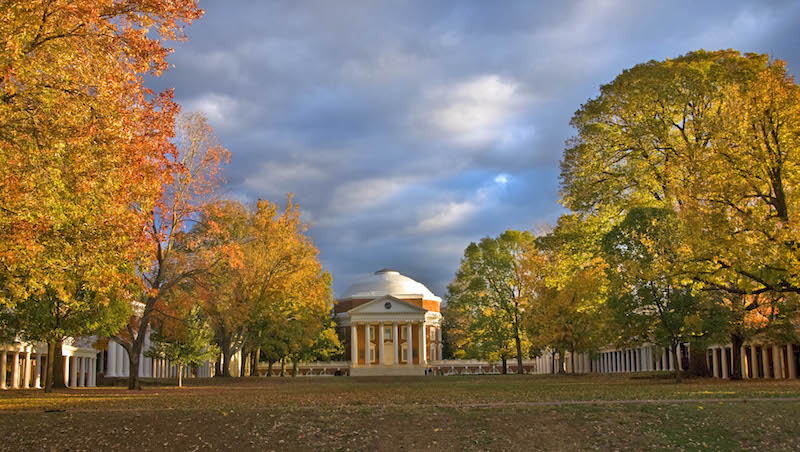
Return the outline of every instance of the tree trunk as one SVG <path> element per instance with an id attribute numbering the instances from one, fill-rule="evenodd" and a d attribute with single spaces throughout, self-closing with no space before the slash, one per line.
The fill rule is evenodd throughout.
<path id="1" fill-rule="evenodd" d="M 559 351 L 558 366 L 558 374 L 562 374 L 565 373 L 564 364 L 565 361 L 563 352 Z"/>
<path id="2" fill-rule="evenodd" d="M 742 357 L 740 351 L 745 339 L 741 334 L 735 333 L 730 335 L 732 347 L 731 348 L 731 360 L 732 369 L 729 376 L 730 380 L 741 380 L 743 377 L 741 370 L 742 370 Z M 722 352 L 725 353 L 724 347 Z"/>
<path id="3" fill-rule="evenodd" d="M 57 360 L 53 358 L 56 354 L 57 343 L 54 341 L 52 341 L 47 344 L 48 345 L 47 368 L 45 376 L 44 392 L 48 393 L 52 392 L 54 385 L 54 364 Z M 0 378 L 5 378 L 5 375 L 1 375 Z M 63 376 L 63 370 L 62 373 Z"/>
<path id="4" fill-rule="evenodd" d="M 123 347 L 128 351 L 129 363 L 128 390 L 137 389 L 142 389 L 139 380 L 139 364 L 140 352 L 142 348 L 141 341 L 137 339 L 127 347 Z"/>
<path id="5" fill-rule="evenodd" d="M 220 364 L 221 360 L 219 355 L 218 355 L 215 360 L 214 365 L 214 377 L 218 377 L 221 376 L 222 371 L 221 370 L 221 366 Z"/>
<path id="6" fill-rule="evenodd" d="M 569 373 L 574 374 L 575 374 L 575 356 L 574 358 L 575 353 L 574 350 L 570 352 L 571 372 Z"/>
<path id="7" fill-rule="evenodd" d="M 674 370 L 675 379 L 676 383 L 682 383 L 682 372 L 680 369 L 678 364 L 679 360 L 678 353 L 679 347 L 679 343 L 675 342 L 671 344 Z"/>
<path id="8" fill-rule="evenodd" d="M 253 376 L 259 376 L 258 365 L 260 361 L 260 351 L 261 347 L 259 345 L 252 354 L 251 369 L 250 375 Z"/>
<path id="9" fill-rule="evenodd" d="M 230 363 L 232 356 L 230 338 L 226 338 L 221 340 L 219 345 L 222 352 L 222 362 L 221 367 L 222 367 L 220 375 L 222 377 L 231 377 L 230 370 Z"/>
<path id="10" fill-rule="evenodd" d="M 240 373 L 239 377 L 245 377 L 246 375 L 246 368 L 247 362 L 249 358 L 245 353 L 243 349 L 241 352 L 240 369 Z"/>
<path id="11" fill-rule="evenodd" d="M 692 376 L 701 377 L 708 377 L 710 374 L 707 363 L 706 349 L 696 350 L 697 347 L 690 347 L 689 354 L 689 363 L 687 373 Z"/>
<path id="12" fill-rule="evenodd" d="M 65 376 L 65 358 L 62 354 L 62 341 L 60 340 L 53 343 L 54 347 L 53 353 L 50 357 L 52 358 L 54 371 L 53 378 L 53 389 L 66 389 L 67 387 Z M 48 348 L 50 348 L 51 344 L 48 344 Z"/>
<path id="13" fill-rule="evenodd" d="M 514 330 L 516 351 L 517 369 L 516 374 L 524 374 L 523 361 L 522 351 L 521 344 L 521 339 L 519 329 L 519 310 L 518 303 L 515 302 L 516 309 L 515 312 Z"/>
<path id="14" fill-rule="evenodd" d="M 274 362 L 273 360 L 269 360 L 268 364 L 268 368 L 267 372 L 265 376 L 267 377 L 271 377 L 272 375 L 272 371 Z"/>
<path id="15" fill-rule="evenodd" d="M 507 364 L 507 358 L 503 357 L 502 358 L 502 374 L 505 375 L 508 373 Z"/>
<path id="16" fill-rule="evenodd" d="M 280 376 L 283 377 L 284 377 L 285 373 L 285 359 L 283 358 L 281 358 L 281 365 Z"/>
<path id="17" fill-rule="evenodd" d="M 292 377 L 296 377 L 298 372 L 298 362 L 295 360 L 293 360 Z"/>
<path id="18" fill-rule="evenodd" d="M 182 387 L 182 379 L 183 369 L 183 365 L 184 364 L 180 363 L 178 365 L 178 387 Z"/>

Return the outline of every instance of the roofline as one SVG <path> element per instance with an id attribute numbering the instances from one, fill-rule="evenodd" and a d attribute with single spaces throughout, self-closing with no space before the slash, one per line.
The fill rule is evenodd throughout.
<path id="1" fill-rule="evenodd" d="M 372 296 L 353 296 L 342 298 L 335 299 L 335 302 L 355 300 L 374 300 L 382 297 L 389 296 L 400 299 L 400 300 L 407 299 L 412 299 L 416 300 L 420 299 L 424 301 L 431 301 L 442 302 L 441 298 L 437 296 L 434 296 L 433 299 L 427 297 L 423 294 L 382 294 L 384 295 Z"/>
<path id="2" fill-rule="evenodd" d="M 371 303 L 378 302 L 382 300 L 390 300 L 394 301 L 399 302 L 413 309 L 418 312 L 429 312 L 429 311 L 421 307 L 408 302 L 395 296 L 389 294 L 376 298 L 367 303 L 354 307 L 347 311 L 345 311 L 349 314 L 359 314 L 358 310 L 366 309 L 366 306 L 370 305 Z"/>

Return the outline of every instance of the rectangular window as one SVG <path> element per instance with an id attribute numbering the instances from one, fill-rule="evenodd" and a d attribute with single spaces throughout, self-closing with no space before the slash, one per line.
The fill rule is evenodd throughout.
<path id="1" fill-rule="evenodd" d="M 408 351 L 407 347 L 404 346 L 402 349 L 402 360 L 407 362 L 408 360 L 407 349 Z"/>
<path id="2" fill-rule="evenodd" d="M 392 340 L 392 328 L 390 327 L 384 327 L 384 339 L 387 340 Z"/>
<path id="3" fill-rule="evenodd" d="M 407 329 L 408 328 L 404 327 L 400 329 L 400 336 L 402 340 L 406 340 L 407 333 Z"/>
<path id="4" fill-rule="evenodd" d="M 376 330 L 377 326 L 371 325 L 370 328 L 370 340 L 374 340 L 377 336 L 376 334 Z"/>

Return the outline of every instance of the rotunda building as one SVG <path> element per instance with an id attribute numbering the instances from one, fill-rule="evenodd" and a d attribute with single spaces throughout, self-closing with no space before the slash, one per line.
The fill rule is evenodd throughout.
<path id="1" fill-rule="evenodd" d="M 347 359 L 350 363 L 350 375 L 424 375 L 430 361 L 440 360 L 442 355 L 441 316 L 441 298 L 435 295 L 424 285 L 396 271 L 384 268 L 366 278 L 351 285 L 334 304 L 334 312 L 340 337 L 344 338 Z"/>

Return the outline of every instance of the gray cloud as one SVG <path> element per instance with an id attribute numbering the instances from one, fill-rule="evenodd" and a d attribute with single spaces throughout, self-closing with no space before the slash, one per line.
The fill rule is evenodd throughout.
<path id="1" fill-rule="evenodd" d="M 573 133 L 568 125 L 572 112 L 624 69 L 643 61 L 672 57 L 700 48 L 730 48 L 771 54 L 787 61 L 795 75 L 800 64 L 800 5 L 794 1 L 747 1 L 671 2 L 606 0 L 563 2 L 372 2 L 201 0 L 206 16 L 189 30 L 189 42 L 178 44 L 170 60 L 175 68 L 150 83 L 154 89 L 173 87 L 184 109 L 205 110 L 221 141 L 233 152 L 227 173 L 229 194 L 248 201 L 261 197 L 281 202 L 293 191 L 306 216 L 326 267 L 333 273 L 337 294 L 355 277 L 388 265 L 422 282 L 440 296 L 456 269 L 464 247 L 471 241 L 512 228 L 533 228 L 557 219 L 558 165 L 564 141 Z"/>

